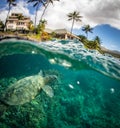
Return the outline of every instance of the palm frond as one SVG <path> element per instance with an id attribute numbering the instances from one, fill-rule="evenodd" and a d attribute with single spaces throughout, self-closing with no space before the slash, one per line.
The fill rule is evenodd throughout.
<path id="1" fill-rule="evenodd" d="M 80 13 L 75 11 L 72 13 L 70 13 L 66 16 L 68 16 L 68 20 L 69 20 L 82 21 L 81 18 L 83 17 L 78 14 Z"/>
<path id="2" fill-rule="evenodd" d="M 28 0 L 27 3 L 35 3 L 33 6 L 34 7 L 38 6 L 37 5 L 36 3 L 39 3 L 37 4 L 42 3 L 45 7 L 45 1 L 43 0 Z"/>
<path id="3" fill-rule="evenodd" d="M 40 3 L 37 2 L 32 6 L 35 7 Z"/>
<path id="4" fill-rule="evenodd" d="M 34 1 L 34 0 L 28 0 L 27 3 L 35 2 Z"/>

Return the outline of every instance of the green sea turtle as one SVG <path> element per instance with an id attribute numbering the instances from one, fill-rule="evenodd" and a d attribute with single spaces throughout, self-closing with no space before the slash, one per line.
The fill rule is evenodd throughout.
<path id="1" fill-rule="evenodd" d="M 1 96 L 0 100 L 1 102 L 2 103 L 9 106 L 10 105 L 21 105 L 27 102 L 29 102 L 36 97 L 39 93 L 42 88 L 46 93 L 48 96 L 53 97 L 54 94 L 52 89 L 49 85 L 50 82 L 56 80 L 56 75 L 50 75 L 43 77 L 42 73 L 37 74 L 39 75 L 30 76 L 23 78 L 19 80 L 7 88 Z"/>

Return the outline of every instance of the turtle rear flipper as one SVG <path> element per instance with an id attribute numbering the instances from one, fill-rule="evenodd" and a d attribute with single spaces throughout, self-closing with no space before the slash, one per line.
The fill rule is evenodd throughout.
<path id="1" fill-rule="evenodd" d="M 54 95 L 53 89 L 48 85 L 46 85 L 42 87 L 43 91 L 50 97 L 52 98 Z"/>

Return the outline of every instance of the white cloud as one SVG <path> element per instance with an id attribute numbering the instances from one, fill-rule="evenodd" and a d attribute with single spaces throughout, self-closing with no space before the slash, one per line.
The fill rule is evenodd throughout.
<path id="1" fill-rule="evenodd" d="M 55 2 L 53 7 L 52 5 L 48 7 L 47 12 L 46 12 L 44 17 L 48 20 L 48 27 L 53 28 L 61 28 L 65 27 L 66 28 L 70 28 L 71 26 L 71 22 L 67 20 L 67 15 L 69 12 L 73 12 L 75 10 L 79 11 L 81 16 L 83 16 L 82 21 L 82 23 L 78 23 L 78 21 L 75 25 L 74 28 L 79 28 L 83 25 L 85 24 L 89 24 L 94 27 L 94 26 L 102 24 L 108 24 L 119 29 L 120 29 L 120 24 L 119 26 L 120 18 L 120 0 L 107 0 L 103 2 L 103 0 L 73 0 L 75 1 L 69 0 L 60 0 L 60 2 Z"/>
<path id="2" fill-rule="evenodd" d="M 74 28 L 78 28 L 79 29 L 82 25 L 86 24 L 90 24 L 93 27 L 97 25 L 104 24 L 108 24 L 119 29 L 120 29 L 120 24 L 119 26 L 120 20 L 120 0 L 104 0 L 106 1 L 100 0 L 60 0 L 60 2 L 56 1 L 55 1 L 53 5 L 51 4 L 46 11 L 44 17 L 48 22 L 48 23 L 47 27 L 50 28 L 56 29 L 57 28 L 65 28 L 70 29 L 71 25 L 71 22 L 67 20 L 67 14 L 70 12 L 77 11 L 75 10 L 79 11 L 81 16 L 83 16 L 82 21 L 82 23 L 78 22 L 75 24 Z M 21 12 L 25 15 L 30 16 L 33 21 L 34 19 L 34 15 L 29 13 L 31 12 L 28 9 L 28 5 L 25 3 L 26 2 L 21 0 L 18 4 L 18 6 L 17 7 L 12 9 L 12 12 Z M 8 12 L 4 9 L 2 9 L 0 13 L 0 19 L 5 20 L 7 13 Z M 38 22 L 44 8 L 43 6 L 38 12 Z"/>
<path id="3" fill-rule="evenodd" d="M 0 11 L 0 20 L 4 22 L 5 22 L 6 17 L 8 12 L 7 10 L 4 10 Z"/>

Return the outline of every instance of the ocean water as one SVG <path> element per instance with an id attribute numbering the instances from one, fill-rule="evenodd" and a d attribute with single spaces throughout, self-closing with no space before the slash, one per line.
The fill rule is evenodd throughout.
<path id="1" fill-rule="evenodd" d="M 53 89 L 54 95 L 51 99 L 42 89 L 33 100 L 22 105 L 15 105 L 5 106 L 4 103 L 2 107 L 2 101 L 0 108 L 3 112 L 0 116 L 0 128 L 60 128 L 119 128 L 120 126 L 120 66 L 120 60 L 109 55 L 102 55 L 94 50 L 89 50 L 85 49 L 82 43 L 76 40 L 57 40 L 45 42 L 36 43 L 22 40 L 11 39 L 7 40 L 0 41 L 0 94 L 4 94 L 7 88 L 14 84 L 14 85 L 20 80 L 30 76 L 39 75 L 40 71 L 43 71 L 44 76 L 49 75 L 56 75 L 57 79 L 56 81 L 50 84 L 51 88 Z M 24 95 L 23 93 L 18 95 Z"/>

